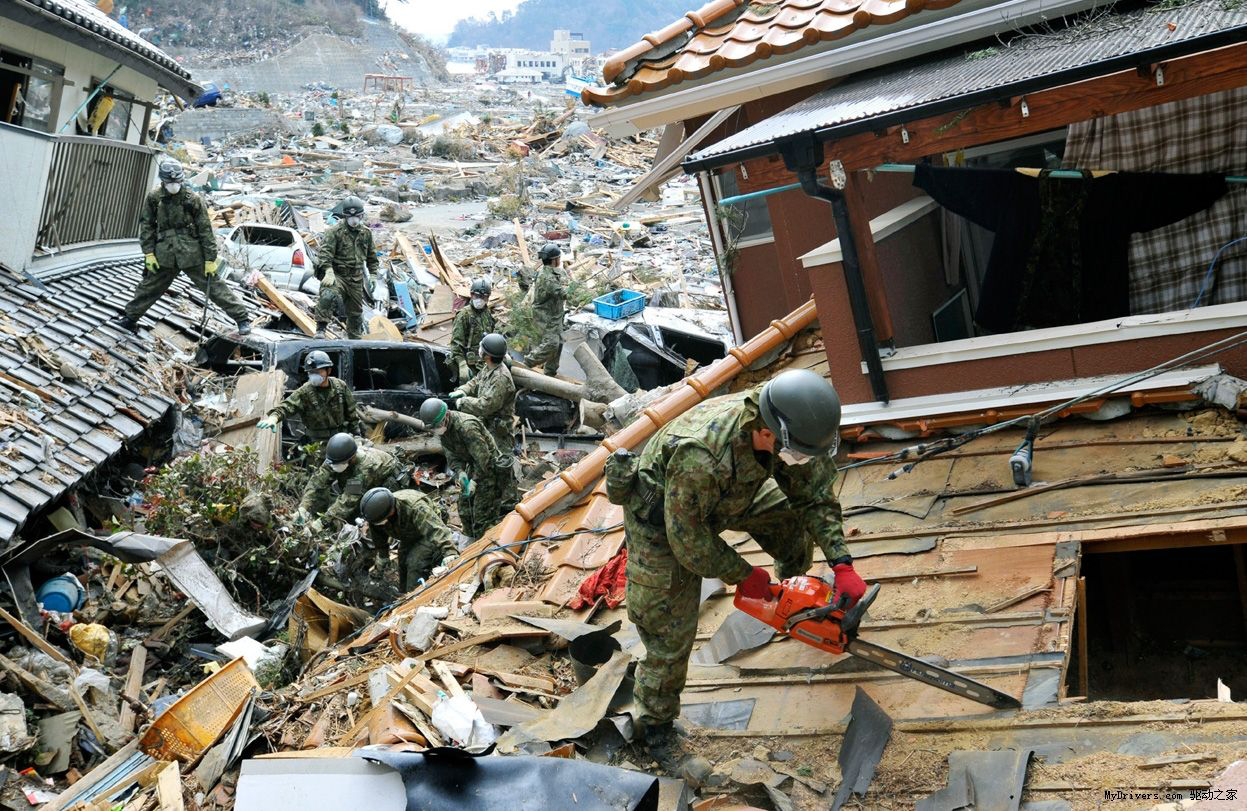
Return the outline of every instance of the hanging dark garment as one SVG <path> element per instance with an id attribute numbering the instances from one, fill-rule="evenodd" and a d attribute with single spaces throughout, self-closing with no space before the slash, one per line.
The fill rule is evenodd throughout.
<path id="1" fill-rule="evenodd" d="M 1009 169 L 973 169 L 917 165 L 913 182 L 942 206 L 995 233 L 975 320 L 985 330 L 1000 332 L 1089 322 L 1128 316 L 1128 253 L 1130 234 L 1174 223 L 1210 206 L 1227 191 L 1223 175 L 1216 174 L 1115 173 L 1096 178 L 1085 172 L 1082 179 L 1054 179 L 1045 171 L 1037 178 Z"/>

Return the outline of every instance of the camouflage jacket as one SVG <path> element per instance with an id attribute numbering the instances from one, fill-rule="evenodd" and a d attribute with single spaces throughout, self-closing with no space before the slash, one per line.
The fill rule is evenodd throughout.
<path id="1" fill-rule="evenodd" d="M 435 503 L 421 492 L 409 489 L 395 491 L 395 514 L 383 525 L 369 525 L 369 534 L 375 546 L 384 548 L 393 539 L 414 543 L 431 542 L 436 544 L 444 557 L 457 554 L 452 532 L 445 524 Z"/>
<path id="2" fill-rule="evenodd" d="M 566 272 L 563 268 L 550 265 L 543 265 L 536 278 L 533 293 L 533 323 L 544 331 L 562 330 L 565 311 L 566 291 L 569 281 Z"/>
<path id="3" fill-rule="evenodd" d="M 730 583 L 740 582 L 753 567 L 718 535 L 748 512 L 762 486 L 772 477 L 804 524 L 793 529 L 822 548 L 828 561 L 850 557 L 844 538 L 841 509 L 831 488 L 837 474 L 833 459 L 823 456 L 800 466 L 786 466 L 773 455 L 754 452 L 751 432 L 762 427 L 758 405 L 760 386 L 749 391 L 708 400 L 660 429 L 649 441 L 639 459 L 640 499 L 647 493 L 662 493 L 666 538 L 677 561 L 687 569 L 703 577 L 716 577 Z"/>
<path id="4" fill-rule="evenodd" d="M 351 387 L 340 378 L 330 377 L 327 386 L 321 387 L 308 382 L 297 388 L 268 413 L 284 421 L 296 416 L 301 421 L 308 438 L 313 441 L 324 441 L 340 431 L 359 436 L 363 434 L 363 426 L 357 403 Z"/>
<path id="5" fill-rule="evenodd" d="M 202 269 L 206 262 L 217 258 L 217 248 L 211 222 L 206 205 L 200 197 L 184 187 L 174 196 L 160 189 L 147 193 L 141 214 L 140 225 L 140 239 L 143 253 L 155 255 L 162 269 Z"/>
<path id="6" fill-rule="evenodd" d="M 340 473 L 327 468 L 329 485 L 334 495 L 334 501 L 322 516 L 327 526 L 331 520 L 350 524 L 359 514 L 359 503 L 364 493 L 375 487 L 397 488 L 401 483 L 401 465 L 391 453 L 373 448 L 360 447 L 346 470 Z"/>
<path id="7" fill-rule="evenodd" d="M 505 364 L 498 364 L 491 367 L 487 364 L 482 371 L 458 389 L 465 395 L 456 405 L 458 410 L 480 418 L 491 433 L 501 452 L 509 455 L 514 445 L 514 423 L 516 388 L 510 371 Z"/>
<path id="8" fill-rule="evenodd" d="M 498 464 L 499 451 L 495 440 L 479 418 L 466 413 L 448 412 L 446 416 L 447 430 L 440 438 L 450 468 L 461 471 L 466 471 L 471 479 L 476 480 L 492 474 L 494 469 Z"/>
<path id="9" fill-rule="evenodd" d="M 361 273 L 365 266 L 372 272 L 376 272 L 379 264 L 376 254 L 372 232 L 367 226 L 352 228 L 343 219 L 328 230 L 325 234 L 318 249 L 315 270 L 318 278 L 323 277 L 327 269 L 332 268 L 336 275 L 353 276 Z"/>
<path id="10" fill-rule="evenodd" d="M 456 313 L 453 322 L 451 345 L 451 357 L 454 364 L 464 362 L 474 375 L 483 367 L 484 361 L 479 357 L 478 348 L 481 340 L 485 335 L 495 331 L 496 319 L 488 305 L 480 311 L 475 310 L 470 303 Z"/>

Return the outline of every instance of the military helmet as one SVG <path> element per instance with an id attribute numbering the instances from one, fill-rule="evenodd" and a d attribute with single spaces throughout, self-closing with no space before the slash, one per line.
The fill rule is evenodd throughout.
<path id="1" fill-rule="evenodd" d="M 161 182 L 168 183 L 179 183 L 183 181 L 184 177 L 184 170 L 182 166 L 178 161 L 170 159 L 160 163 L 158 171 L 158 175 Z"/>
<path id="2" fill-rule="evenodd" d="M 359 197 L 351 196 L 341 202 L 341 208 L 343 215 L 349 217 L 362 215 L 364 211 L 364 203 Z"/>
<path id="3" fill-rule="evenodd" d="M 821 455 L 834 452 L 838 449 L 841 412 L 840 400 L 831 383 L 815 372 L 805 369 L 784 371 L 763 386 L 760 398 L 760 410 L 764 424 L 777 435 L 779 449 L 789 449 L 808 455 Z"/>
<path id="4" fill-rule="evenodd" d="M 385 487 L 376 487 L 365 492 L 360 501 L 360 513 L 368 523 L 375 523 L 387 519 L 394 508 L 395 500 L 393 493 Z"/>
<path id="5" fill-rule="evenodd" d="M 318 370 L 318 369 L 331 368 L 334 364 L 326 352 L 319 350 L 313 350 L 306 355 L 303 362 L 303 367 L 305 371 Z"/>
<path id="6" fill-rule="evenodd" d="M 498 333 L 489 333 L 482 338 L 480 346 L 484 353 L 494 360 L 499 361 L 506 357 L 508 348 L 506 338 L 502 335 Z"/>
<path id="7" fill-rule="evenodd" d="M 491 295 L 492 289 L 492 285 L 488 278 L 481 277 L 476 279 L 472 282 L 470 291 L 472 296 L 480 296 L 486 299 Z"/>
<path id="8" fill-rule="evenodd" d="M 343 432 L 332 435 L 326 444 L 325 451 L 325 464 L 340 464 L 348 461 L 355 456 L 358 447 L 356 441 L 350 434 Z"/>
<path id="9" fill-rule="evenodd" d="M 542 247 L 538 253 L 539 258 L 543 264 L 551 264 L 553 261 L 561 256 L 561 251 L 559 247 L 552 243 L 548 243 Z"/>
<path id="10" fill-rule="evenodd" d="M 426 427 L 431 429 L 437 427 L 443 420 L 447 411 L 447 404 L 442 400 L 438 398 L 429 398 L 424 401 L 420 407 L 419 413 L 419 417 Z"/>

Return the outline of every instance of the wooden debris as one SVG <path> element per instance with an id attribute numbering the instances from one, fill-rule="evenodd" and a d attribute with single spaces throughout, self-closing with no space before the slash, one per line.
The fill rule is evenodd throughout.
<path id="1" fill-rule="evenodd" d="M 1156 769 L 1172 765 L 1178 765 L 1191 763 L 1214 762 L 1218 760 L 1217 755 L 1206 753 L 1196 753 L 1192 754 L 1174 755 L 1153 758 L 1139 765 L 1140 769 Z"/>
<path id="2" fill-rule="evenodd" d="M 1023 601 L 1031 597 L 1051 590 L 1051 584 L 1045 584 L 1027 590 L 1013 596 L 1004 599 L 985 608 L 984 613 L 990 614 Z"/>
<path id="3" fill-rule="evenodd" d="M 256 286 L 262 293 L 306 335 L 310 337 L 316 334 L 316 321 L 292 303 L 270 282 L 264 274 L 259 274 L 257 279 Z"/>
<path id="4" fill-rule="evenodd" d="M 24 622 L 0 607 L 0 617 L 17 631 L 23 637 L 41 651 L 57 661 L 69 666 L 71 670 L 76 672 L 78 666 L 58 649 L 53 646 L 40 634 Z"/>
<path id="5" fill-rule="evenodd" d="M 119 722 L 124 732 L 129 733 L 134 732 L 137 719 L 137 715 L 129 702 L 139 700 L 142 684 L 142 678 L 147 659 L 147 649 L 142 645 L 138 645 L 133 648 L 125 682 L 123 688 L 123 697 L 128 700 L 123 701 L 119 717 Z"/>

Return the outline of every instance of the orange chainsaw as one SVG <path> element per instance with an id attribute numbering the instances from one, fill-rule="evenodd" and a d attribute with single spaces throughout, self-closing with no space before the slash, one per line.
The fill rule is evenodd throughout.
<path id="1" fill-rule="evenodd" d="M 999 709 L 1014 709 L 1022 707 L 1016 698 L 972 679 L 883 646 L 857 638 L 857 631 L 867 609 L 881 590 L 878 584 L 873 585 L 853 607 L 845 610 L 846 596 L 833 605 L 834 585 L 821 578 L 810 576 L 798 576 L 770 585 L 770 599 L 745 598 L 738 590 L 733 601 L 736 608 L 799 641 L 833 654 L 849 653 L 885 668 L 962 697 Z"/>

